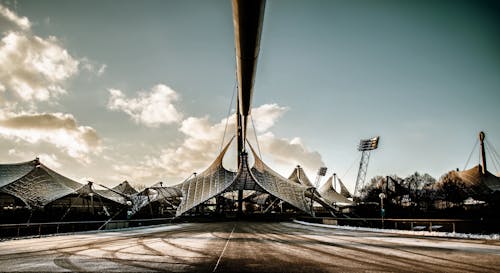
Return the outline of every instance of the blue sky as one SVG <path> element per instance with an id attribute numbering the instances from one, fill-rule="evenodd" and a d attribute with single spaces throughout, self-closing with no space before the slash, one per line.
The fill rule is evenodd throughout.
<path id="1" fill-rule="evenodd" d="M 297 163 L 303 165 L 312 180 L 317 168 L 323 164 L 339 174 L 352 190 L 360 156 L 356 149 L 359 139 L 381 135 L 380 149 L 372 153 L 368 176 L 396 174 L 404 177 L 416 171 L 428 173 L 437 178 L 449 170 L 464 167 L 480 130 L 484 130 L 490 143 L 500 150 L 500 18 L 500 5 L 493 1 L 267 1 L 253 104 L 255 123 L 264 160 L 286 177 Z M 74 179 L 91 179 L 111 186 L 125 180 L 147 185 L 162 180 L 174 185 L 194 171 L 201 172 L 217 154 L 235 82 L 234 41 L 230 1 L 3 1 L 0 17 L 0 62 L 9 72 L 0 73 L 0 104 L 0 162 L 16 162 L 29 160 L 38 155 L 51 167 Z M 32 66 L 38 59 L 28 56 L 43 56 L 45 65 Z M 21 80 L 26 80 L 31 89 L 21 89 Z M 479 163 L 476 151 L 469 165 Z M 500 172 L 491 161 L 490 170 L 495 173 Z M 8 41 L 15 50 L 7 48 Z"/>

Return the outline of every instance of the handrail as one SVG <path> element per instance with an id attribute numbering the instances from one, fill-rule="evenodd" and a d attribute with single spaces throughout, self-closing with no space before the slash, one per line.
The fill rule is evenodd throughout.
<path id="1" fill-rule="evenodd" d="M 448 219 L 420 218 L 384 218 L 384 221 L 388 221 L 409 222 L 470 222 L 479 221 L 479 219 Z M 300 218 L 309 219 L 327 219 L 336 220 L 357 221 L 380 221 L 383 219 L 381 218 L 351 218 L 331 217 L 302 217 Z"/>
<path id="2" fill-rule="evenodd" d="M 112 223 L 133 222 L 148 222 L 157 221 L 168 220 L 172 220 L 175 218 L 173 217 L 170 217 L 166 218 L 153 218 L 141 219 L 119 220 L 110 220 L 112 221 L 104 220 L 80 221 L 55 222 L 36 222 L 22 223 L 18 223 L 0 224 L 0 227 L 6 227 L 27 226 L 50 225 L 56 225 L 77 224 L 95 224 L 109 222 L 107 223 Z"/>
<path id="3" fill-rule="evenodd" d="M 456 225 L 460 223 L 466 224 L 467 223 L 485 223 L 480 219 L 457 219 L 435 218 L 351 218 L 329 217 L 298 217 L 306 221 L 310 221 L 315 222 L 320 221 L 326 224 L 331 221 L 335 221 L 335 225 L 341 223 L 348 224 L 345 222 L 350 222 L 355 225 L 359 225 L 363 226 L 365 225 L 372 226 L 374 222 L 380 222 L 382 229 L 387 228 L 383 221 L 392 223 L 395 229 L 401 229 L 401 226 L 398 227 L 398 223 L 403 225 L 408 224 L 410 229 L 413 230 L 417 228 L 426 228 L 430 231 L 442 228 L 439 224 L 446 226 L 451 229 L 452 233 L 456 231 Z M 420 226 L 416 226 L 413 224 L 420 224 Z"/>

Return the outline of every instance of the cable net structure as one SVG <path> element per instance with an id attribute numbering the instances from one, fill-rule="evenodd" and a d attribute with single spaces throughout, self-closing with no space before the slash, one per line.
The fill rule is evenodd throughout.
<path id="1" fill-rule="evenodd" d="M 306 197 L 306 192 L 309 191 L 310 187 L 303 186 L 285 178 L 275 172 L 260 159 L 254 149 L 250 146 L 255 162 L 251 169 L 248 164 L 248 154 L 242 153 L 239 167 L 237 172 L 232 172 L 225 169 L 222 164 L 222 160 L 232 141 L 230 141 L 207 170 L 196 176 L 174 187 L 179 188 L 182 193 L 182 201 L 177 210 L 177 217 L 212 198 L 216 198 L 224 193 L 229 192 L 243 190 L 251 190 L 271 195 L 286 202 L 296 208 L 308 214 L 312 214 L 311 207 L 311 200 Z"/>
<path id="2" fill-rule="evenodd" d="M 337 192 L 333 187 L 333 176 L 331 176 L 318 190 L 320 196 L 324 198 L 330 205 L 342 206 L 343 205 L 351 205 L 354 203 L 353 202 L 343 195 Z"/>
<path id="3" fill-rule="evenodd" d="M 292 172 L 288 178 L 290 180 L 298 184 L 308 187 L 313 187 L 313 185 L 305 173 L 303 168 L 299 165 L 297 165 L 293 172 Z"/>
<path id="4" fill-rule="evenodd" d="M 265 0 L 232 0 L 234 26 L 237 88 L 235 137 L 229 141 L 212 163 L 205 171 L 171 187 L 153 186 L 138 193 L 126 181 L 115 187 L 102 190 L 95 189 L 93 183 L 81 184 L 54 172 L 36 160 L 15 165 L 0 165 L 0 191 L 20 199 L 29 207 L 43 208 L 49 204 L 55 204 L 60 207 L 67 205 L 71 207 L 73 199 L 87 197 L 89 201 L 79 203 L 91 204 L 93 212 L 95 197 L 104 205 L 103 198 L 121 206 L 116 213 L 126 210 L 129 217 L 158 201 L 169 202 L 170 199 L 178 199 L 178 203 L 172 203 L 176 216 L 182 215 L 215 198 L 226 198 L 237 192 L 238 212 L 241 213 L 244 201 L 251 201 L 269 208 L 277 203 L 281 205 L 285 203 L 302 212 L 313 215 L 313 201 L 325 203 L 318 194 L 302 168 L 298 167 L 288 180 L 267 166 L 247 141 L 247 129 L 251 114 L 254 83 L 260 49 L 260 41 L 263 24 L 265 4 Z M 221 162 L 234 138 L 236 139 L 237 161 L 237 172 L 226 170 Z M 249 154 L 254 158 L 254 166 L 249 166 Z M 245 195 L 242 191 L 252 191 Z M 66 200 L 61 200 L 69 196 Z"/>
<path id="5" fill-rule="evenodd" d="M 463 189 L 469 193 L 473 195 L 482 196 L 487 196 L 495 192 L 500 192 L 500 177 L 494 175 L 488 171 L 483 173 L 481 165 L 477 165 L 469 169 L 462 171 L 450 171 L 447 175 L 449 181 L 459 182 L 463 184 Z M 442 181 L 436 185 L 440 188 Z"/>
<path id="6" fill-rule="evenodd" d="M 127 183 L 118 185 L 113 189 L 97 189 L 93 182 L 82 184 L 60 174 L 44 165 L 38 159 L 14 164 L 0 164 L 0 208 L 3 213 L 8 213 L 12 219 L 1 219 L 7 221 L 22 218 L 23 209 L 30 210 L 28 222 L 34 214 L 38 220 L 47 221 L 66 219 L 70 213 L 74 219 L 94 219 L 113 216 L 111 214 L 122 212 L 132 204 L 132 198 L 136 193 L 125 194 L 118 190 L 129 192 L 136 191 Z"/>
<path id="7" fill-rule="evenodd" d="M 53 171 L 44 165 L 40 163 L 38 159 L 32 161 L 15 164 L 6 164 L 0 165 L 0 191 L 13 196 L 21 200 L 30 208 L 41 208 L 53 201 L 78 191 L 83 185 L 59 174 Z"/>

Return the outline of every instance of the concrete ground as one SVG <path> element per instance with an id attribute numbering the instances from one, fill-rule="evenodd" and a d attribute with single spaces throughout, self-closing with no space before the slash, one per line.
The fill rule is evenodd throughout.
<path id="1" fill-rule="evenodd" d="M 221 223 L 197 223 L 179 224 L 127 231 L 92 233 L 6 241 L 0 243 L 0 272 L 45 272 L 82 271 L 99 272 L 184 272 L 500 272 L 500 241 L 491 241 L 437 238 L 427 238 L 404 235 L 342 230 L 308 226 L 290 222 L 274 223 L 250 222 L 223 222 Z"/>

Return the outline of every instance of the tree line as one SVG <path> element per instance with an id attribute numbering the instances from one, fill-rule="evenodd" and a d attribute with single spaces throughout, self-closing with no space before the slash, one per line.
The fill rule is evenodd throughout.
<path id="1" fill-rule="evenodd" d="M 479 217 L 496 215 L 495 211 L 500 208 L 500 193 L 491 191 L 481 183 L 476 183 L 472 184 L 457 177 L 456 172 L 449 172 L 437 180 L 427 173 L 423 174 L 416 172 L 404 178 L 395 175 L 383 176 L 375 176 L 370 181 L 360 192 L 359 201 L 367 206 L 371 205 L 375 207 L 380 204 L 380 193 L 384 193 L 385 196 L 384 203 L 388 216 L 401 217 L 427 217 L 431 216 L 448 218 L 453 217 Z"/>

